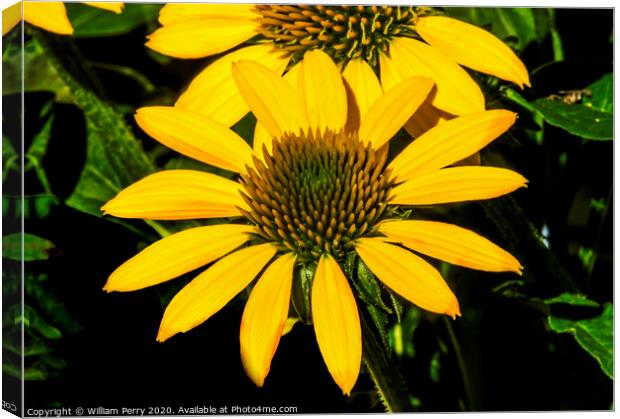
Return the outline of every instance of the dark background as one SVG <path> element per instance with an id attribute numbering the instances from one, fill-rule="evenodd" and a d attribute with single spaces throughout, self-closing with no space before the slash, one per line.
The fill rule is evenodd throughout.
<path id="1" fill-rule="evenodd" d="M 62 204 L 53 206 L 47 219 L 28 218 L 25 231 L 48 238 L 58 250 L 49 260 L 26 264 L 33 273 L 47 272 L 49 289 L 81 326 L 81 330 L 54 342 L 54 354 L 67 362 L 58 375 L 44 381 L 26 381 L 26 407 L 174 407 L 241 405 L 297 406 L 299 413 L 384 411 L 368 374 L 362 373 L 351 398 L 344 397 L 325 369 L 311 326 L 298 325 L 282 339 L 264 388 L 257 388 L 246 376 L 240 363 L 238 334 L 243 302 L 239 297 L 201 326 L 161 344 L 155 338 L 163 310 L 161 300 L 172 286 L 157 287 L 135 292 L 107 294 L 101 290 L 109 274 L 145 244 L 125 227 L 74 210 Z M 464 315 L 451 324 L 462 346 L 472 390 L 468 407 L 477 410 L 536 410 L 581 409 L 610 410 L 614 383 L 600 371 L 595 360 L 582 350 L 571 336 L 550 333 L 540 312 L 518 301 L 498 296 L 492 289 L 515 275 L 482 273 L 453 267 L 450 281 Z M 578 191 L 585 189 L 590 197 L 608 197 L 612 188 L 613 160 L 611 143 L 592 141 L 585 143 L 549 125 L 544 150 L 524 140 L 518 145 L 500 142 L 495 148 L 512 150 L 511 163 L 530 180 L 530 187 L 512 195 L 538 227 L 547 222 L 550 230 L 550 243 L 563 267 L 579 280 L 580 288 L 592 298 L 602 303 L 612 300 L 612 207 L 602 222 L 601 255 L 588 279 L 571 249 L 570 243 L 593 241 L 593 227 L 571 225 L 568 216 Z M 527 98 L 543 97 L 559 90 L 585 87 L 612 69 L 612 10 L 556 10 L 558 29 L 564 42 L 566 70 L 534 70 L 551 48 L 549 40 L 526 49 L 521 56 L 532 75 L 532 89 L 524 91 Z M 419 399 L 419 411 L 461 411 L 465 399 L 462 378 L 453 350 L 440 351 L 439 379 L 432 379 L 429 372 L 434 354 L 450 340 L 442 318 L 425 313 L 414 335 L 415 356 L 399 358 L 411 395 Z M 133 66 L 159 87 L 159 98 L 167 89 L 172 99 L 204 65 L 204 60 L 173 60 L 163 66 L 146 53 L 142 42 L 149 29 L 142 27 L 124 36 L 75 40 L 81 54 L 89 60 Z M 75 187 L 85 159 L 85 126 L 82 114 L 76 107 L 55 103 L 56 116 L 51 141 L 43 163 L 55 195 L 63 202 Z M 108 71 L 97 71 L 109 100 L 138 107 L 153 100 L 133 84 Z M 472 227 L 495 242 L 508 248 L 478 205 L 450 206 L 457 224 Z M 38 112 L 51 96 L 44 93 L 26 94 L 26 143 L 41 127 Z M 4 97 L 4 119 L 18 118 L 17 97 Z M 532 288 L 544 298 L 560 293 L 555 284 L 541 284 Z M 561 173 L 554 169 L 552 156 L 568 153 L 568 165 Z M 148 150 L 155 143 L 136 128 L 128 113 L 127 119 Z M 37 192 L 38 181 L 26 175 L 26 191 Z M 14 194 L 15 177 L 4 184 L 4 194 Z M 523 117 L 514 130 L 516 137 L 528 121 Z M 9 221 L 17 215 L 11 211 L 4 215 Z"/>

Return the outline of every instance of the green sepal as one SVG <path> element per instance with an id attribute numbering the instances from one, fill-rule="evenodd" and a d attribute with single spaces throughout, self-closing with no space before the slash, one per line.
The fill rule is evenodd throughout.
<path id="1" fill-rule="evenodd" d="M 295 269 L 291 300 L 294 311 L 296 312 L 301 320 L 305 324 L 312 324 L 311 299 L 311 293 L 312 285 L 317 265 L 314 261 L 310 263 L 304 263 Z"/>

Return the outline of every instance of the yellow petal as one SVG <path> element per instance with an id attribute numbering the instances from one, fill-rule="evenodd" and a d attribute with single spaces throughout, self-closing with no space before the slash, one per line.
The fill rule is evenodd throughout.
<path id="1" fill-rule="evenodd" d="M 484 271 L 497 272 L 510 271 L 521 274 L 521 264 L 509 253 L 485 238 L 467 229 L 450 224 L 440 222 L 416 220 L 409 220 L 405 221 L 390 221 L 382 223 L 379 228 L 380 232 L 386 235 L 388 241 L 399 243 L 413 250 L 444 261 L 453 264 Z"/>
<path id="2" fill-rule="evenodd" d="M 298 122 L 299 111 L 297 104 L 297 96 L 294 88 L 277 73 L 255 62 L 243 60 L 234 63 L 232 68 L 233 76 L 241 94 L 252 112 L 274 138 L 280 138 L 284 132 L 297 132 L 300 126 Z"/>
<path id="3" fill-rule="evenodd" d="M 433 87 L 433 81 L 426 77 L 412 77 L 399 83 L 385 92 L 382 96 L 371 105 L 361 123 L 359 132 L 359 136 L 362 141 L 370 142 L 376 150 L 389 141 L 404 125 L 426 98 Z"/>
<path id="4" fill-rule="evenodd" d="M 416 30 L 423 39 L 435 48 L 441 51 L 453 60 L 469 68 L 516 83 L 522 88 L 524 84 L 530 86 L 529 77 L 526 67 L 511 49 L 493 34 L 478 27 L 458 20 L 442 16 L 430 16 L 417 19 Z"/>
<path id="5" fill-rule="evenodd" d="M 232 63 L 241 60 L 255 61 L 280 74 L 284 71 L 289 60 L 271 46 L 266 44 L 261 44 L 242 48 L 227 54 L 210 64 L 193 80 L 188 88 L 178 99 L 175 106 L 191 111 L 197 112 L 210 117 L 226 126 L 231 126 L 238 122 L 249 110 L 232 77 Z"/>
<path id="6" fill-rule="evenodd" d="M 463 68 L 439 51 L 424 43 L 413 39 L 400 37 L 394 39 L 390 46 L 390 58 L 385 54 L 381 54 L 380 59 L 382 85 L 385 91 L 390 88 L 401 80 L 414 76 L 423 76 L 431 78 L 435 81 L 436 89 L 432 102 L 434 106 L 446 112 L 456 115 L 461 115 L 484 111 L 485 107 L 484 97 L 479 87 Z"/>
<path id="7" fill-rule="evenodd" d="M 347 114 L 347 102 L 346 93 L 340 72 L 329 56 L 319 49 L 306 52 L 300 66 L 298 80 L 300 99 L 300 109 L 309 125 L 302 127 L 306 129 L 309 128 L 313 131 L 320 129 L 323 133 L 327 128 L 337 132 L 345 126 Z"/>
<path id="8" fill-rule="evenodd" d="M 272 136 L 261 123 L 257 121 L 255 128 L 253 140 L 253 149 L 255 154 L 260 160 L 264 161 L 263 146 L 264 145 L 268 153 L 272 153 L 272 142 L 273 138 Z"/>
<path id="9" fill-rule="evenodd" d="M 163 25 L 178 23 L 179 21 L 198 20 L 208 21 L 209 19 L 214 20 L 250 20 L 259 17 L 252 10 L 254 5 L 248 4 L 202 4 L 180 3 L 167 4 L 160 10 L 158 20 Z"/>
<path id="10" fill-rule="evenodd" d="M 162 54 L 178 58 L 200 58 L 224 52 L 244 42 L 257 34 L 257 23 L 251 19 L 236 18 L 232 17 L 195 19 L 189 20 L 180 20 L 162 27 L 147 37 L 148 41 L 145 45 Z"/>
<path id="11" fill-rule="evenodd" d="M 527 181 L 523 176 L 511 170 L 493 167 L 478 167 L 464 166 L 441 169 L 407 181 L 395 187 L 392 191 L 393 196 L 389 203 L 399 205 L 427 205 L 495 198 L 506 194 L 526 185 Z"/>
<path id="12" fill-rule="evenodd" d="M 183 333 L 201 324 L 226 305 L 229 301 L 250 284 L 250 283 L 276 253 L 276 248 L 267 243 L 253 246 L 242 249 L 222 258 L 205 271 L 195 278 L 178 293 L 174 297 L 166 308 L 158 333 L 157 341 L 162 342 L 178 333 Z"/>
<path id="13" fill-rule="evenodd" d="M 152 244 L 120 266 L 112 273 L 104 287 L 104 291 L 132 291 L 159 284 L 206 265 L 216 260 L 240 246 L 249 240 L 249 234 L 254 229 L 246 225 L 223 224 L 193 228 L 170 235 Z"/>
<path id="14" fill-rule="evenodd" d="M 438 109 L 431 105 L 429 100 L 427 99 L 418 109 L 404 125 L 405 130 L 414 138 L 417 138 L 432 128 L 444 122 L 453 118 L 454 116 Z"/>
<path id="15" fill-rule="evenodd" d="M 182 154 L 208 164 L 238 173 L 245 171 L 245 165 L 251 163 L 252 150 L 244 140 L 228 128 L 212 119 L 193 112 L 174 107 L 146 107 L 138 109 L 135 118 L 139 126 L 152 137 L 166 146 Z"/>
<path id="16" fill-rule="evenodd" d="M 295 256 L 289 253 L 280 257 L 269 266 L 257 282 L 245 306 L 240 329 L 240 342 L 242 363 L 247 374 L 257 386 L 262 387 L 265 379 L 269 372 L 271 363 L 284 329 L 289 309 L 293 270 L 295 263 Z"/>
<path id="17" fill-rule="evenodd" d="M 241 215 L 238 207 L 248 209 L 240 194 L 241 187 L 238 183 L 210 173 L 190 170 L 167 170 L 150 175 L 126 188 L 101 208 L 104 213 L 123 218 L 137 218 L 161 220 L 172 220 L 227 217 L 232 217 Z"/>
<path id="18" fill-rule="evenodd" d="M 73 34 L 73 28 L 67 16 L 65 5 L 61 2 L 33 2 L 27 1 L 23 2 L 24 20 L 33 25 L 39 27 L 48 31 L 63 35 L 69 35 Z"/>
<path id="19" fill-rule="evenodd" d="M 263 146 L 264 144 L 270 154 L 272 150 L 272 143 L 273 137 L 259 121 L 257 121 L 255 127 L 253 142 L 253 149 L 255 154 L 260 160 L 264 161 Z M 297 90 L 298 77 L 300 66 L 301 65 L 297 64 L 290 69 L 289 69 L 282 78 Z M 309 124 L 300 121 L 302 126 L 306 126 Z"/>
<path id="20" fill-rule="evenodd" d="M 381 281 L 395 292 L 419 307 L 432 312 L 446 314 L 454 318 L 461 315 L 457 299 L 439 273 L 435 268 L 421 258 L 402 248 L 385 242 L 380 238 L 364 238 L 358 240 L 355 246 L 356 251 L 366 265 Z"/>
<path id="21" fill-rule="evenodd" d="M 336 261 L 329 255 L 324 255 L 320 259 L 316 270 L 311 293 L 311 300 L 313 323 L 320 351 L 332 377 L 344 394 L 349 395 L 358 377 L 361 363 L 362 346 L 361 341 L 361 329 L 359 315 L 356 302 L 347 280 Z"/>
<path id="22" fill-rule="evenodd" d="M 510 128 L 516 120 L 516 113 L 504 110 L 491 110 L 485 112 L 458 117 L 433 128 L 409 144 L 392 162 L 389 166 L 393 171 L 393 175 L 400 181 L 408 180 L 452 164 L 477 152 Z"/>
<path id="23" fill-rule="evenodd" d="M 379 99 L 383 92 L 379 80 L 370 66 L 363 59 L 352 59 L 347 65 L 342 75 L 345 81 L 345 85 L 349 99 L 347 105 L 347 126 L 352 131 L 358 131 L 361 121 L 366 115 L 371 105 Z"/>
<path id="24" fill-rule="evenodd" d="M 98 8 L 109 11 L 114 13 L 119 14 L 121 13 L 124 7 L 124 3 L 120 2 L 85 2 L 83 3 L 89 6 Z"/>
<path id="25" fill-rule="evenodd" d="M 22 2 L 19 2 L 11 6 L 2 10 L 2 34 L 3 36 L 13 29 L 20 22 L 22 18 Z"/>

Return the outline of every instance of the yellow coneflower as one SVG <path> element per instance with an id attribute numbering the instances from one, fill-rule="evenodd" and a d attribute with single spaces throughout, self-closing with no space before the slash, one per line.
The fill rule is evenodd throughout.
<path id="1" fill-rule="evenodd" d="M 30 24 L 41 28 L 47 31 L 63 35 L 69 35 L 73 34 L 74 30 L 67 16 L 67 12 L 63 2 L 55 2 L 23 1 L 23 19 Z M 21 3 L 18 3 L 3 11 L 3 20 L 2 35 L 6 34 L 21 21 Z M 81 2 L 87 5 L 116 13 L 121 13 L 123 8 L 123 3 L 115 2 Z"/>
<path id="2" fill-rule="evenodd" d="M 233 78 L 252 112 L 270 135 L 257 154 L 232 130 L 209 117 L 177 107 L 148 107 L 137 110 L 136 120 L 143 130 L 165 145 L 185 155 L 211 165 L 238 173 L 236 182 L 204 171 L 167 170 L 152 174 L 125 189 L 102 207 L 103 213 L 119 217 L 167 220 L 226 217 L 228 223 L 194 228 L 167 236 L 143 250 L 114 271 L 103 288 L 107 291 L 131 291 L 158 284 L 214 262 L 173 297 L 165 311 L 157 337 L 159 342 L 200 325 L 259 277 L 246 304 L 241 323 L 240 340 L 242 361 L 249 378 L 262 387 L 287 319 L 294 271 L 299 264 L 317 264 L 311 291 L 312 320 L 320 350 L 331 376 L 346 395 L 350 393 L 359 373 L 362 352 L 360 322 L 355 296 L 339 264 L 354 251 L 385 286 L 424 309 L 454 317 L 460 314 L 458 301 L 437 270 L 412 251 L 455 264 L 485 271 L 521 271 L 521 265 L 512 255 L 470 230 L 440 222 L 400 219 L 397 207 L 488 199 L 508 193 L 527 184 L 520 174 L 500 167 L 446 167 L 482 148 L 514 124 L 516 114 L 500 109 L 455 118 L 435 127 L 411 143 L 389 165 L 382 149 L 433 89 L 433 80 L 419 76 L 404 80 L 369 104 L 348 95 L 339 69 L 325 52 L 315 50 L 307 52 L 298 68 L 298 84 L 294 86 L 276 72 L 252 61 L 239 61 L 232 66 Z"/>
<path id="3" fill-rule="evenodd" d="M 200 4 L 168 4 L 162 8 L 158 20 L 163 26 L 149 36 L 147 46 L 163 54 L 180 58 L 201 58 L 230 51 L 214 62 L 196 77 L 177 102 L 176 106 L 203 114 L 231 126 L 249 111 L 232 78 L 231 63 L 238 60 L 256 61 L 281 74 L 294 67 L 308 50 L 321 49 L 331 56 L 341 69 L 357 79 L 360 88 L 368 87 L 370 95 L 376 94 L 375 73 L 380 75 L 381 86 L 385 91 L 411 76 L 430 77 L 435 83 L 435 90 L 405 128 L 415 137 L 438 122 L 460 115 L 485 111 L 485 100 L 479 86 L 460 65 L 516 83 L 521 86 L 530 84 L 526 68 L 512 50 L 492 34 L 475 26 L 443 16 L 436 16 L 437 12 L 427 7 L 302 5 Z M 231 50 L 245 43 L 242 48 Z M 353 70 L 348 67 L 356 62 Z"/>

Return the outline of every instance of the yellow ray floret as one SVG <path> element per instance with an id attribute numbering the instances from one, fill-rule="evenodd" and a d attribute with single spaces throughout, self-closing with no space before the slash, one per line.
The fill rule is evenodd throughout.
<path id="1" fill-rule="evenodd" d="M 417 220 L 396 220 L 382 223 L 379 228 L 380 232 L 386 235 L 389 241 L 399 243 L 413 250 L 449 263 L 479 270 L 494 272 L 512 271 L 520 275 L 522 267 L 518 260 L 509 253 L 483 237 L 467 229 L 450 224 L 440 222 Z"/>
<path id="2" fill-rule="evenodd" d="M 385 242 L 383 238 L 363 238 L 356 241 L 355 248 L 357 253 L 368 267 L 381 281 L 395 292 L 419 307 L 436 313 L 447 314 L 453 318 L 460 315 L 459 305 L 456 298 L 437 270 L 421 258 L 402 248 Z"/>
<path id="3" fill-rule="evenodd" d="M 211 165 L 238 173 L 245 171 L 245 164 L 251 164 L 252 149 L 241 137 L 217 121 L 194 112 L 187 111 L 176 107 L 147 107 L 138 109 L 135 118 L 137 123 L 144 131 L 164 145 L 182 154 Z"/>
<path id="4" fill-rule="evenodd" d="M 158 220 L 172 220 L 229 217 L 242 215 L 237 207 L 248 208 L 239 192 L 241 187 L 238 183 L 210 173 L 190 170 L 166 170 L 148 176 L 130 186 L 122 191 L 114 198 L 106 203 L 101 209 L 106 214 L 124 218 L 138 218 Z"/>
<path id="5" fill-rule="evenodd" d="M 245 21 L 255 19 L 259 16 L 253 12 L 253 5 L 249 4 L 226 4 L 224 5 L 215 3 L 211 4 L 172 3 L 166 5 L 160 10 L 158 20 L 163 25 L 167 25 L 189 20 L 202 20 L 206 27 L 210 21 L 230 20 L 232 22 L 243 20 Z"/>
<path id="6" fill-rule="evenodd" d="M 104 291 L 132 291 L 155 285 L 177 277 L 214 261 L 240 246 L 249 240 L 249 233 L 253 231 L 252 226 L 242 225 L 224 224 L 193 228 L 170 235 L 152 244 L 120 266 L 112 273 L 104 287 Z"/>
<path id="7" fill-rule="evenodd" d="M 433 87 L 433 80 L 426 77 L 411 77 L 397 84 L 382 94 L 370 107 L 362 121 L 359 131 L 359 136 L 361 140 L 372 144 L 375 149 L 379 149 L 391 139 L 424 101 Z"/>
<path id="8" fill-rule="evenodd" d="M 83 3 L 89 6 L 98 8 L 112 12 L 118 14 L 122 12 L 124 7 L 124 3 L 112 2 L 85 2 Z"/>
<path id="9" fill-rule="evenodd" d="M 250 283 L 276 253 L 275 247 L 268 243 L 253 246 L 234 252 L 218 261 L 205 271 L 195 278 L 178 293 L 174 297 L 166 308 L 158 333 L 157 340 L 161 342 L 178 333 L 183 333 L 201 324 L 227 304 L 234 297 L 250 284 Z"/>
<path id="10" fill-rule="evenodd" d="M 240 61 L 233 64 L 232 73 L 242 96 L 258 120 L 274 138 L 280 138 L 284 132 L 298 132 L 301 125 L 299 121 L 301 113 L 299 109 L 296 91 L 290 84 L 276 73 L 257 63 L 249 61 Z"/>
<path id="11" fill-rule="evenodd" d="M 24 20 L 31 24 L 44 29 L 48 31 L 63 35 L 68 35 L 73 34 L 74 30 L 67 16 L 65 5 L 61 2 L 28 2 L 23 2 L 24 12 Z"/>
<path id="12" fill-rule="evenodd" d="M 178 58 L 198 58 L 223 52 L 249 39 L 256 34 L 256 23 L 250 19 L 239 19 L 231 16 L 225 18 L 209 19 L 207 23 L 201 19 L 193 20 L 180 20 L 168 25 L 164 26 L 148 36 L 147 47 L 163 54 Z"/>
<path id="13" fill-rule="evenodd" d="M 346 122 L 347 112 L 347 102 L 346 93 L 339 70 L 328 55 L 319 50 L 314 50 L 305 54 L 300 66 L 297 84 L 300 102 L 300 110 L 305 116 L 305 120 L 308 125 L 302 128 L 314 131 L 318 128 L 323 132 L 327 129 L 337 132 L 343 128 Z"/>
<path id="14" fill-rule="evenodd" d="M 2 10 L 2 34 L 3 36 L 16 26 L 21 21 L 22 17 L 22 2 L 19 2 L 7 8 Z"/>
<path id="15" fill-rule="evenodd" d="M 434 106 L 446 112 L 456 115 L 463 115 L 483 111 L 485 107 L 485 99 L 479 87 L 466 71 L 442 53 L 422 42 L 408 38 L 395 38 L 390 45 L 390 57 L 382 53 L 380 61 L 382 87 L 386 90 L 403 80 L 413 76 L 421 76 L 428 77 L 434 80 L 436 87 L 436 92 L 431 101 Z"/>
<path id="16" fill-rule="evenodd" d="M 294 266 L 296 258 L 291 252 L 281 256 L 270 265 L 256 283 L 246 304 L 241 321 L 240 336 L 241 359 L 246 373 L 258 386 L 262 386 L 269 372 L 271 363 L 284 329 L 289 309 Z"/>
<path id="17" fill-rule="evenodd" d="M 526 67 L 511 49 L 499 39 L 491 33 L 473 25 L 454 19 L 442 16 L 430 16 L 417 19 L 416 29 L 423 39 L 432 46 L 460 64 L 478 71 L 495 76 L 502 79 L 514 82 L 523 89 L 523 85 L 530 86 L 529 76 Z"/>
<path id="18" fill-rule="evenodd" d="M 527 179 L 515 172 L 504 168 L 486 167 L 466 167 L 455 167 L 438 170 L 402 183 L 393 189 L 393 197 L 390 201 L 391 204 L 400 205 L 426 205 L 477 200 L 490 199 L 504 195 L 526 185 Z"/>
<path id="19" fill-rule="evenodd" d="M 454 118 L 454 116 L 446 112 L 440 110 L 431 105 L 431 102 L 428 98 L 418 109 L 414 115 L 405 123 L 404 128 L 413 138 L 417 138 L 434 127 L 450 119 Z"/>
<path id="20" fill-rule="evenodd" d="M 504 110 L 493 110 L 460 117 L 453 119 L 433 128 L 409 144 L 389 165 L 395 178 L 400 181 L 408 180 L 421 175 L 426 174 L 454 163 L 477 152 L 510 128 L 516 120 L 516 113 Z"/>
<path id="21" fill-rule="evenodd" d="M 323 255 L 319 260 L 312 287 L 311 300 L 313 323 L 319 347 L 324 360 L 331 375 L 345 395 L 349 395 L 358 377 L 361 363 L 362 348 L 360 320 L 356 302 L 347 280 L 336 261 L 329 255 Z"/>
<path id="22" fill-rule="evenodd" d="M 359 127 L 359 123 L 366 115 L 372 104 L 376 102 L 383 93 L 379 80 L 368 63 L 361 59 L 353 59 L 347 65 L 342 75 L 353 96 L 354 100 L 348 103 L 349 111 L 348 119 L 355 118 L 358 120 L 357 127 Z M 351 115 L 351 108 L 357 108 L 356 115 Z"/>
<path id="23" fill-rule="evenodd" d="M 232 126 L 242 118 L 249 110 L 238 89 L 232 76 L 232 63 L 241 60 L 254 61 L 280 74 L 284 71 L 288 62 L 288 58 L 284 58 L 269 45 L 260 44 L 245 47 L 229 53 L 215 61 L 204 69 L 191 83 L 185 92 L 178 99 L 175 106 L 207 116 L 216 120 L 227 126 Z"/>

